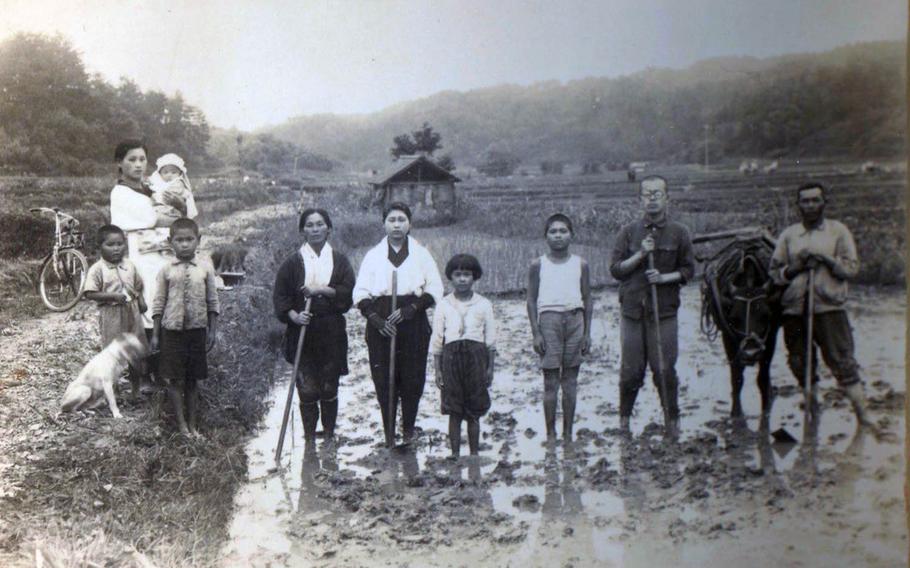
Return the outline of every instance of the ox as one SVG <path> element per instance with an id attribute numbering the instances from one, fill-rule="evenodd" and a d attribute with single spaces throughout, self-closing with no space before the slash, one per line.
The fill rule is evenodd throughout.
<path id="1" fill-rule="evenodd" d="M 739 235 L 706 261 L 702 289 L 702 308 L 701 329 L 711 341 L 721 334 L 730 369 L 732 396 L 731 417 L 741 417 L 743 412 L 740 398 L 744 380 L 744 368 L 758 364 L 757 382 L 760 391 L 763 417 L 770 414 L 772 399 L 770 369 L 782 316 L 779 293 L 768 272 L 769 263 L 774 247 L 774 240 L 765 233 L 753 233 L 749 235 Z M 692 242 L 700 242 L 697 237 Z"/>

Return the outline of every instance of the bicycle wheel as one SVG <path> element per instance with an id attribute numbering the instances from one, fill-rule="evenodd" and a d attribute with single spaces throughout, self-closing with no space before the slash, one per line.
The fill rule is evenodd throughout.
<path id="1" fill-rule="evenodd" d="M 49 256 L 42 265 L 39 276 L 39 292 L 44 304 L 51 310 L 60 312 L 68 310 L 79 301 L 84 290 L 88 265 L 85 256 L 79 251 L 75 249 L 65 249 L 58 252 L 56 263 L 53 256 Z"/>

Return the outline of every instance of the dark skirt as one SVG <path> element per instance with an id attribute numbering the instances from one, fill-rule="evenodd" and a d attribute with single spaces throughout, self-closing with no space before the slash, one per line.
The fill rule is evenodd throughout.
<path id="1" fill-rule="evenodd" d="M 348 343 L 345 316 L 335 313 L 315 314 L 307 328 L 301 358 L 301 367 L 309 369 L 324 377 L 347 375 L 349 371 L 347 361 Z M 285 337 L 285 347 L 284 352 L 286 361 L 293 364 L 301 327 L 292 323 L 287 326 Z"/>
<path id="2" fill-rule="evenodd" d="M 491 402 L 486 382 L 487 378 L 488 352 L 485 343 L 469 340 L 461 340 L 445 344 L 442 353 L 442 371 L 445 379 L 441 394 L 442 402 L 442 413 L 472 417 L 479 417 L 484 415 L 490 410 Z"/>

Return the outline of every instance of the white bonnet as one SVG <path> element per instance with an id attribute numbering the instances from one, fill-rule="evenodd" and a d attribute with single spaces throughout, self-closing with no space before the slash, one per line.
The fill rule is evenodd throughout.
<path id="1" fill-rule="evenodd" d="M 156 161 L 156 167 L 159 171 L 163 166 L 171 165 L 177 167 L 185 176 L 187 172 L 184 160 L 176 154 L 172 153 L 168 153 L 159 157 Z"/>

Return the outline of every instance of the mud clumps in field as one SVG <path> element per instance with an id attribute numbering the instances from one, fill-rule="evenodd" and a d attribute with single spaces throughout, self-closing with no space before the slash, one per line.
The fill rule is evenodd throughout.
<path id="1" fill-rule="evenodd" d="M 303 486 L 299 493 L 290 533 L 315 547 L 309 555 L 314 558 L 333 554 L 349 542 L 371 547 L 393 545 L 402 550 L 410 550 L 425 546 L 445 547 L 472 541 L 517 542 L 525 538 L 526 530 L 512 525 L 510 516 L 494 511 L 487 481 L 480 477 L 482 458 L 464 457 L 458 460 L 439 459 L 427 461 L 424 468 L 418 471 L 416 456 L 411 450 L 396 450 L 390 455 L 380 447 L 360 463 L 375 468 L 375 473 L 362 479 L 345 472 L 327 470 L 326 462 L 332 463 L 331 449 L 305 455 L 303 467 Z"/>

